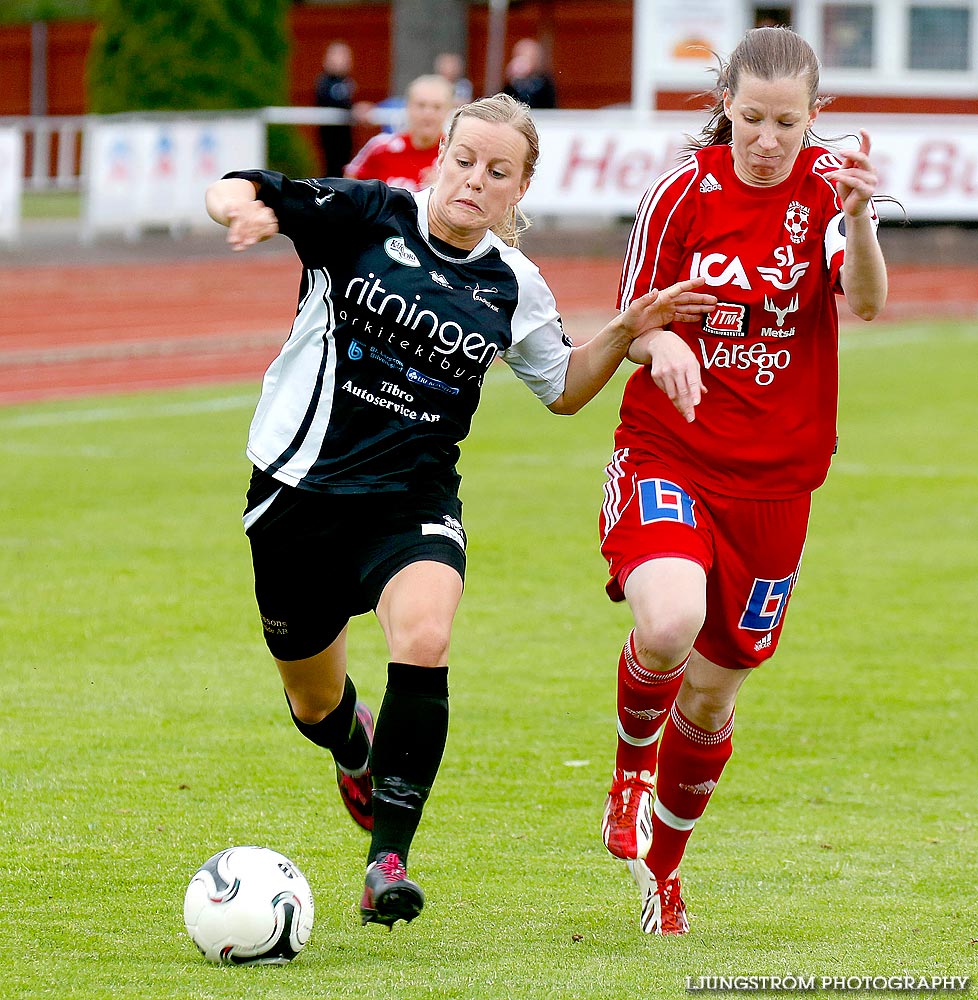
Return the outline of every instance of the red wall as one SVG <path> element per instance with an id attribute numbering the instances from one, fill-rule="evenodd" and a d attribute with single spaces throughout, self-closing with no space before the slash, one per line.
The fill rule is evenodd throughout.
<path id="1" fill-rule="evenodd" d="M 508 19 L 506 53 L 516 39 L 528 35 L 539 37 L 550 50 L 561 103 L 564 107 L 592 108 L 630 99 L 631 0 L 606 0 L 597 18 L 591 0 L 533 0 L 513 8 Z M 335 39 L 347 40 L 354 52 L 354 72 L 360 100 L 377 101 L 389 95 L 391 51 L 389 6 L 374 4 L 347 4 L 332 6 L 297 6 L 291 11 L 289 28 L 292 48 L 289 67 L 291 104 L 312 105 L 314 83 L 326 44 Z M 51 22 L 48 26 L 48 86 L 49 114 L 81 114 L 87 111 L 84 68 L 95 25 L 90 22 Z M 30 26 L 0 26 L 0 62 L 4 85 L 0 90 L 0 115 L 26 115 L 30 113 Z M 487 7 L 470 8 L 469 41 L 469 74 L 478 93 L 482 92 L 488 24 Z"/>
<path id="2" fill-rule="evenodd" d="M 0 115 L 26 115 L 30 113 L 30 82 L 31 74 L 30 59 L 31 31 L 29 26 L 0 26 L 0 65 L 2 69 L 3 85 L 0 89 Z"/>
<path id="3" fill-rule="evenodd" d="M 596 16 L 593 0 L 529 0 L 510 9 L 505 46 L 507 54 L 515 40 L 526 35 L 538 37 L 549 51 L 562 108 L 595 108 L 631 100 L 632 0 L 604 0 Z M 312 104 L 314 79 L 320 70 L 322 52 L 330 41 L 344 38 L 354 50 L 354 72 L 360 100 L 376 101 L 388 96 L 391 54 L 389 6 L 370 3 L 294 7 L 290 15 L 291 54 L 289 68 L 291 104 L 300 106 Z M 62 116 L 87 112 L 84 67 L 95 24 L 90 22 L 51 22 L 48 26 L 48 112 Z M 26 115 L 30 113 L 30 26 L 0 26 L 0 115 Z M 936 99 L 854 96 L 838 97 L 831 107 L 838 111 L 978 114 L 978 99 Z M 478 95 L 483 92 L 488 25 L 488 7 L 469 7 L 469 73 Z M 659 94 L 658 105 L 663 110 L 698 108 L 704 103 L 685 91 Z"/>

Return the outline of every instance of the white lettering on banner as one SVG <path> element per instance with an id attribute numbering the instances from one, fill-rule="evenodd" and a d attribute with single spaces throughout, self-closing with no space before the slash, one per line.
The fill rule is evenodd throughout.
<path id="1" fill-rule="evenodd" d="M 703 116 L 684 112 L 656 112 L 651 120 L 641 120 L 627 112 L 614 110 L 536 112 L 541 154 L 532 183 L 521 205 L 528 213 L 560 216 L 633 217 L 647 188 L 660 175 L 681 165 L 689 135 L 697 135 L 704 123 Z M 855 116 L 826 111 L 819 115 L 819 136 L 856 136 L 862 127 L 872 136 L 872 159 L 880 176 L 877 192 L 896 198 L 903 205 L 876 203 L 885 221 L 902 221 L 904 208 L 911 221 L 978 220 L 978 116 L 868 114 Z M 793 276 L 788 269 L 779 278 L 781 285 L 791 287 Z M 856 140 L 841 140 L 833 149 L 854 148 Z"/>
<path id="2" fill-rule="evenodd" d="M 616 134 L 607 135 L 603 142 L 592 142 L 590 135 L 578 134 L 572 137 L 564 159 L 558 186 L 560 190 L 567 191 L 584 184 L 598 191 L 612 190 L 630 192 L 638 199 L 656 176 L 674 166 L 677 149 L 670 146 L 660 151 L 623 145 Z"/>
<path id="3" fill-rule="evenodd" d="M 974 197 L 978 191 L 978 163 L 975 156 L 961 158 L 960 152 L 955 144 L 949 141 L 925 143 L 918 151 L 912 182 L 912 191 L 917 194 L 939 194 L 945 192 L 952 192 L 956 189 L 968 197 Z"/>

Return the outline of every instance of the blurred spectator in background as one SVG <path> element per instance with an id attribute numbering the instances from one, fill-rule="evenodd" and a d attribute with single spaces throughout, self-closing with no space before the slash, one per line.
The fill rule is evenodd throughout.
<path id="1" fill-rule="evenodd" d="M 406 93 L 406 129 L 393 134 L 380 133 L 369 140 L 346 167 L 345 176 L 360 180 L 379 179 L 392 186 L 419 192 L 433 183 L 439 143 L 454 105 L 453 87 L 443 76 L 431 74 L 416 78 L 408 87 Z"/>
<path id="2" fill-rule="evenodd" d="M 506 83 L 502 91 L 534 109 L 557 108 L 557 97 L 555 85 L 550 75 L 546 72 L 544 50 L 539 42 L 531 38 L 523 38 L 516 42 L 513 48 L 511 60 L 506 67 Z"/>
<path id="3" fill-rule="evenodd" d="M 317 77 L 315 84 L 315 103 L 317 107 L 340 109 L 348 112 L 352 110 L 356 84 L 350 75 L 353 63 L 352 50 L 346 42 L 334 41 L 327 46 L 322 61 L 323 72 Z M 345 166 L 352 157 L 353 140 L 351 124 L 319 125 L 318 132 L 325 176 L 341 177 Z"/>
<path id="4" fill-rule="evenodd" d="M 450 52 L 442 52 L 436 58 L 434 64 L 434 72 L 448 80 L 452 84 L 454 93 L 454 102 L 456 106 L 471 102 L 473 95 L 473 86 L 471 82 L 465 75 L 465 65 L 463 59 L 458 53 Z"/>

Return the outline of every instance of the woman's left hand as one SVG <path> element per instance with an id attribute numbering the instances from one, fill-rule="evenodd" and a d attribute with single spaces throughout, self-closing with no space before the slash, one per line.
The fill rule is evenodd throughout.
<path id="1" fill-rule="evenodd" d="M 835 185 L 843 210 L 847 216 L 855 217 L 863 214 L 870 199 L 875 192 L 878 181 L 878 175 L 869 158 L 871 144 L 869 134 L 864 130 L 860 130 L 861 141 L 858 150 L 850 150 L 840 154 L 843 161 L 842 167 L 824 175 L 826 179 Z"/>

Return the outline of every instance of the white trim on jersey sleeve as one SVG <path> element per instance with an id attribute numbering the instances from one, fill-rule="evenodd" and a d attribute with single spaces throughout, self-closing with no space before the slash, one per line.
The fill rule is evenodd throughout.
<path id="1" fill-rule="evenodd" d="M 328 271 L 307 269 L 308 291 L 301 303 L 288 340 L 264 376 L 261 395 L 249 432 L 247 455 L 256 466 L 271 473 L 278 480 L 294 486 L 304 479 L 318 459 L 332 411 L 335 389 L 336 348 L 335 341 L 335 319 L 330 298 L 331 282 Z M 307 407 L 316 395 L 324 360 L 324 342 L 326 355 L 314 416 L 295 453 L 282 462 L 283 454 L 292 446 L 306 416 Z"/>
<path id="2" fill-rule="evenodd" d="M 572 347 L 563 332 L 554 296 L 536 266 L 518 250 L 500 241 L 498 247 L 503 261 L 513 272 L 519 289 L 517 305 L 512 322 L 512 346 L 500 355 L 514 372 L 546 406 L 553 402 L 563 393 Z"/>
<path id="3" fill-rule="evenodd" d="M 824 247 L 826 267 L 831 275 L 833 267 L 833 260 L 840 251 L 844 254 L 847 242 L 845 232 L 845 216 L 843 212 L 839 212 L 829 221 L 824 238 Z M 874 230 L 878 230 L 879 219 L 874 207 L 871 202 L 868 209 Z M 844 255 L 842 262 L 844 265 Z"/>
<path id="4" fill-rule="evenodd" d="M 844 213 L 839 212 L 828 223 L 824 237 L 824 250 L 826 267 L 831 275 L 832 271 L 833 259 L 837 253 L 844 252 L 846 245 L 846 238 L 844 232 Z"/>
<path id="5" fill-rule="evenodd" d="M 360 173 L 370 158 L 388 147 L 392 134 L 382 132 L 366 140 L 367 141 L 344 168 L 343 177 L 360 180 Z"/>
<path id="6" fill-rule="evenodd" d="M 646 293 L 649 289 L 636 290 L 636 283 L 644 268 L 646 258 L 649 254 L 650 218 L 656 211 L 661 200 L 668 195 L 672 197 L 673 202 L 656 241 L 653 264 L 651 271 L 653 282 L 663 241 L 673 214 L 680 205 L 700 173 L 699 163 L 695 156 L 691 156 L 679 166 L 657 178 L 645 193 L 638 208 L 626 251 L 620 290 L 621 309 L 625 311 L 636 297 Z M 681 191 L 673 194 L 673 185 L 681 182 L 682 175 L 691 171 L 691 176 Z"/>

